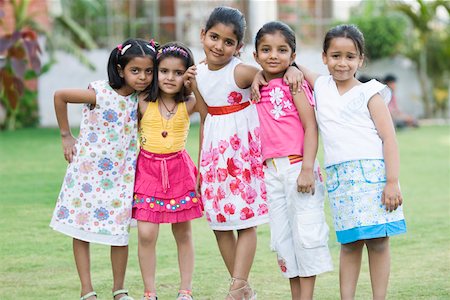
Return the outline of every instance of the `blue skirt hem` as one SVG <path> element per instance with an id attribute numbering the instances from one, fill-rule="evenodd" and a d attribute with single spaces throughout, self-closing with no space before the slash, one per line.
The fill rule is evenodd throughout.
<path id="1" fill-rule="evenodd" d="M 405 220 L 400 220 L 398 221 L 382 224 L 367 226 L 358 227 L 346 230 L 336 232 L 338 243 L 345 244 L 361 240 L 376 238 L 386 237 L 404 233 L 406 233 L 406 225 Z"/>

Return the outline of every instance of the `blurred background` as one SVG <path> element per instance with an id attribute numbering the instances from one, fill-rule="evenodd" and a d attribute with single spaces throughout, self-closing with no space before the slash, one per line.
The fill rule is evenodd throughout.
<path id="1" fill-rule="evenodd" d="M 204 57 L 200 41 L 200 32 L 213 8 L 220 5 L 232 6 L 242 11 L 247 19 L 246 44 L 241 56 L 244 62 L 253 64 L 254 37 L 258 29 L 265 23 L 272 20 L 280 20 L 290 25 L 297 35 L 297 62 L 323 74 L 328 73 L 321 59 L 321 45 L 325 32 L 331 27 L 341 23 L 352 23 L 357 25 L 365 35 L 367 60 L 365 65 L 357 75 L 366 79 L 377 78 L 382 82 L 387 75 L 392 75 L 396 80 L 395 94 L 398 107 L 403 113 L 423 123 L 436 122 L 449 123 L 450 55 L 449 20 L 450 2 L 443 0 L 379 1 L 297 0 L 237 0 L 215 1 L 181 0 L 0 0 L 0 130 L 11 130 L 24 127 L 57 127 L 53 106 L 53 92 L 61 88 L 84 88 L 93 80 L 107 79 L 106 65 L 109 54 L 113 47 L 130 37 L 156 40 L 161 43 L 177 40 L 190 46 L 197 62 Z M 81 105 L 69 106 L 71 126 L 78 126 L 81 115 Z"/>

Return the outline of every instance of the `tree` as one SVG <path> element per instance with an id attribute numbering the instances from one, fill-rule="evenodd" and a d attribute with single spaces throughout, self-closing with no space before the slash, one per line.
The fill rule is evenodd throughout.
<path id="1" fill-rule="evenodd" d="M 54 61 L 54 54 L 56 50 L 62 50 L 77 57 L 86 66 L 93 68 L 92 64 L 86 59 L 81 50 L 83 48 L 94 49 L 96 44 L 88 33 L 62 9 L 54 17 L 54 23 L 62 29 L 55 34 L 51 34 L 35 21 L 35 15 L 29 14 L 28 10 L 31 0 L 10 0 L 14 16 L 12 33 L 5 34 L 0 37 L 0 53 L 7 53 L 0 67 L 0 101 L 5 106 L 7 114 L 5 128 L 12 130 L 18 126 L 35 126 L 38 122 L 37 91 L 27 88 L 26 81 L 35 78 L 48 71 Z M 42 51 L 38 41 L 39 36 L 45 37 L 46 46 L 51 60 L 42 67 L 40 56 Z M 5 15 L 0 8 L 0 25 Z M 84 1 L 84 3 L 93 7 L 95 1 Z"/>
<path id="2" fill-rule="evenodd" d="M 412 24 L 413 28 L 410 35 L 407 40 L 409 44 L 404 53 L 409 58 L 413 61 L 416 67 L 422 92 L 422 99 L 426 117 L 430 117 L 434 115 L 436 111 L 436 102 L 433 96 L 436 89 L 441 89 L 440 84 L 449 85 L 448 75 L 450 67 L 449 57 L 450 41 L 448 37 L 449 25 L 439 27 L 437 15 L 438 9 L 443 8 L 447 13 L 447 17 L 450 12 L 450 2 L 443 0 L 428 1 L 416 0 L 416 5 L 404 2 L 394 2 L 393 8 L 406 16 Z"/>

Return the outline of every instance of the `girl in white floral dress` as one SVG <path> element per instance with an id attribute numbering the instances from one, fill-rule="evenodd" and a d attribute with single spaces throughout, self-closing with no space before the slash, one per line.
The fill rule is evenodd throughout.
<path id="1" fill-rule="evenodd" d="M 131 39 L 113 49 L 108 62 L 108 73 L 109 81 L 94 81 L 85 90 L 69 89 L 56 91 L 54 98 L 56 115 L 60 129 L 65 158 L 69 163 L 50 226 L 57 231 L 73 237 L 73 251 L 81 285 L 81 300 L 98 298 L 91 284 L 89 244 L 93 242 L 111 246 L 111 259 L 113 274 L 113 299 L 131 300 L 123 286 L 128 255 L 128 238 L 131 216 L 137 147 L 137 93 L 145 90 L 150 87 L 153 81 L 154 61 L 156 54 L 153 42 Z M 67 103 L 84 103 L 83 114 L 78 139 L 71 135 L 67 113 Z"/>
<path id="2" fill-rule="evenodd" d="M 207 63 L 192 67 L 188 70 L 187 75 L 195 75 L 199 94 L 195 96 L 203 99 L 208 107 L 208 115 L 201 118 L 203 135 L 199 164 L 202 199 L 207 219 L 215 234 L 221 254 L 231 277 L 230 290 L 226 299 L 256 299 L 255 294 L 247 282 L 256 249 L 256 226 L 268 222 L 268 216 L 259 131 L 259 121 L 255 106 L 250 104 L 250 87 L 258 69 L 252 66 L 243 64 L 236 56 L 243 45 L 242 42 L 245 29 L 245 18 L 239 10 L 227 7 L 218 7 L 213 10 L 201 34 L 201 38 Z M 237 237 L 233 231 L 237 229 Z"/>

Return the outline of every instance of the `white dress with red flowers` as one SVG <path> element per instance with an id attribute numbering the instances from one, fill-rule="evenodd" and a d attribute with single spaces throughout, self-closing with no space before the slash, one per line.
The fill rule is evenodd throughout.
<path id="1" fill-rule="evenodd" d="M 264 180 L 259 129 L 259 121 L 256 108 L 253 104 L 243 109 L 233 113 L 218 115 L 207 114 L 204 126 L 204 135 L 200 160 L 201 190 L 206 217 L 213 230 L 232 230 L 248 228 L 268 222 L 268 210 Z M 205 64 L 198 65 L 197 74 L 198 87 L 207 105 L 211 107 L 231 106 L 241 104 L 250 100 L 250 89 L 241 89 L 235 84 L 234 73 L 235 67 L 242 62 L 237 58 L 233 58 L 228 65 L 217 71 L 209 70 Z"/>
<path id="2" fill-rule="evenodd" d="M 130 226 L 137 151 L 137 98 L 136 93 L 126 96 L 122 96 L 112 89 L 106 81 L 95 81 L 89 85 L 96 92 L 96 105 L 92 108 L 88 105 L 84 105 L 79 135 L 77 139 L 76 148 L 77 152 L 72 161 L 68 166 L 50 226 L 56 230 L 77 239 L 89 242 L 118 246 L 128 245 L 128 235 Z"/>

